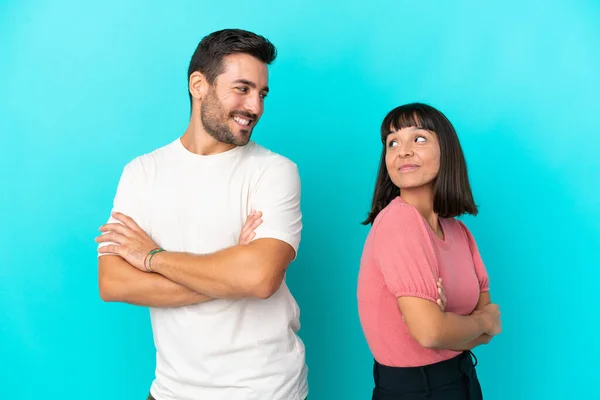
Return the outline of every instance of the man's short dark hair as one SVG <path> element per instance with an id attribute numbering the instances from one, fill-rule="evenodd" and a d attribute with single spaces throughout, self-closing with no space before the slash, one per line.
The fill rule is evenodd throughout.
<path id="1" fill-rule="evenodd" d="M 208 83 L 212 85 L 219 74 L 224 73 L 223 58 L 229 55 L 239 53 L 249 54 L 268 65 L 274 61 L 277 55 L 276 49 L 272 43 L 264 37 L 245 30 L 235 29 L 224 29 L 212 33 L 204 37 L 198 45 L 192 57 L 188 70 L 188 84 L 191 74 L 197 71 L 201 72 L 206 78 Z M 190 93 L 190 103 L 192 98 Z"/>

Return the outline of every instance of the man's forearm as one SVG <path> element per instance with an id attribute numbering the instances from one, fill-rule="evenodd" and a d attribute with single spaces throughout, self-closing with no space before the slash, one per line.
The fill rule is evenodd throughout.
<path id="1" fill-rule="evenodd" d="M 174 282 L 165 277 L 158 274 L 145 274 L 145 276 L 129 286 L 127 291 L 123 297 L 123 301 L 130 304 L 161 308 L 168 307 L 178 307 L 188 305 L 202 303 L 213 299 L 211 297 L 198 293 L 184 286 Z"/>
<path id="2" fill-rule="evenodd" d="M 221 298 L 238 298 L 253 297 L 253 289 L 258 283 L 252 284 L 255 277 L 258 282 L 258 273 L 251 266 L 247 255 L 243 249 L 234 247 L 221 252 L 207 255 L 197 255 L 188 253 L 172 252 L 157 253 L 152 260 L 152 269 L 157 273 L 162 275 L 168 279 L 197 291 L 201 291 L 212 297 Z"/>
<path id="3" fill-rule="evenodd" d="M 122 302 L 136 305 L 152 307 L 176 307 L 210 301 L 211 297 L 201 294 L 158 274 L 142 272 L 135 268 L 118 256 L 111 255 L 99 257 L 99 275 L 100 295 L 104 301 L 113 302 Z"/>
<path id="4" fill-rule="evenodd" d="M 276 291 L 282 281 L 285 268 L 281 267 L 288 264 L 293 257 L 293 249 L 286 244 L 276 243 L 269 239 L 264 239 L 261 244 L 238 245 L 207 255 L 199 255 L 177 252 L 165 252 L 157 253 L 151 260 L 151 269 L 177 283 L 214 298 L 244 298 L 251 297 L 266 298 Z"/>

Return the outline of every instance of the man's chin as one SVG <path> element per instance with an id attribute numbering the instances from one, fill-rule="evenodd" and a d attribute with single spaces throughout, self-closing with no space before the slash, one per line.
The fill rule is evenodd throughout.
<path id="1" fill-rule="evenodd" d="M 245 146 L 249 143 L 249 139 L 250 138 L 246 139 L 237 140 L 235 144 L 237 146 L 241 146 L 239 147 Z"/>
<path id="2" fill-rule="evenodd" d="M 239 134 L 237 135 L 236 135 L 235 139 L 236 145 L 241 146 L 247 145 L 250 140 L 252 134 L 252 130 L 240 130 Z"/>

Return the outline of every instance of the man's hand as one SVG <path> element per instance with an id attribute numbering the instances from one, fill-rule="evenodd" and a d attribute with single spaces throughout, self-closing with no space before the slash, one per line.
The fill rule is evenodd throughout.
<path id="1" fill-rule="evenodd" d="M 244 245 L 249 244 L 256 235 L 255 230 L 263 221 L 261 220 L 262 212 L 253 210 L 247 219 L 241 231 L 238 242 L 239 245 Z"/>
<path id="2" fill-rule="evenodd" d="M 94 240 L 99 243 L 108 242 L 115 243 L 101 247 L 98 251 L 102 254 L 111 253 L 118 254 L 130 264 L 139 270 L 145 272 L 149 272 L 146 268 L 144 264 L 147 255 L 154 249 L 159 247 L 150 237 L 145 231 L 141 229 L 135 221 L 129 216 L 119 213 L 113 213 L 112 216 L 121 223 L 110 223 L 102 225 L 99 230 L 104 233 Z"/>
<path id="3" fill-rule="evenodd" d="M 107 242 L 116 243 L 104 246 L 99 249 L 99 253 L 103 254 L 110 253 L 116 253 L 137 269 L 145 272 L 149 272 L 144 264 L 147 255 L 154 249 L 159 247 L 137 224 L 133 219 L 126 215 L 119 213 L 113 213 L 113 217 L 122 223 L 109 223 L 101 226 L 100 231 L 104 233 L 95 239 L 97 243 Z M 248 217 L 241 231 L 238 242 L 239 245 L 244 245 L 250 243 L 255 236 L 255 230 L 262 222 L 262 212 L 253 211 Z"/>

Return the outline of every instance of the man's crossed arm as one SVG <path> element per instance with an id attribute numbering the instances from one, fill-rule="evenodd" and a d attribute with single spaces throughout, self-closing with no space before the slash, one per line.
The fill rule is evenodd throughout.
<path id="1" fill-rule="evenodd" d="M 99 243 L 111 243 L 99 248 L 99 280 L 100 294 L 103 300 L 155 307 L 173 307 L 199 303 L 216 298 L 242 298 L 246 297 L 269 298 L 280 286 L 289 263 L 294 259 L 295 253 L 293 248 L 285 242 L 274 239 L 260 239 L 253 241 L 254 231 L 262 222 L 260 213 L 254 213 L 249 216 L 240 234 L 238 245 L 207 255 L 200 255 L 166 251 L 157 253 L 152 257 L 150 267 L 153 272 L 148 272 L 147 255 L 158 246 L 137 224 L 131 217 L 116 212 L 112 216 L 121 223 L 111 223 L 103 225 L 99 230 L 104 233 L 95 239 Z"/>

